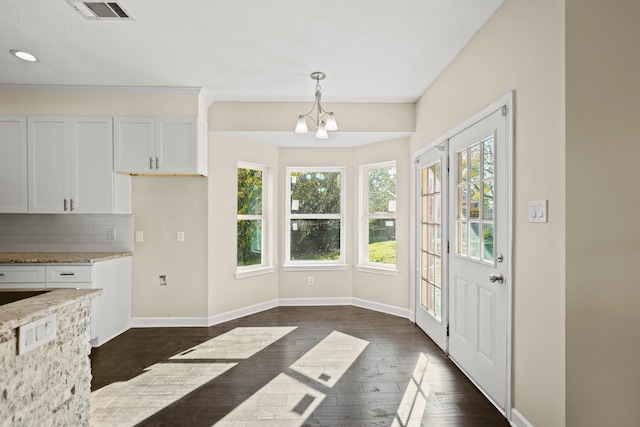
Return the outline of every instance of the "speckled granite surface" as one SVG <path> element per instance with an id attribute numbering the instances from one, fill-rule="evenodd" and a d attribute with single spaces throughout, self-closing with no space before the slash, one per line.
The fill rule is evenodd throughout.
<path id="1" fill-rule="evenodd" d="M 10 330 L 44 317 L 59 310 L 60 308 L 79 301 L 96 297 L 104 291 L 101 289 L 59 289 L 11 303 L 0 306 L 0 331 Z M 5 291 L 25 291 L 25 289 L 2 289 L 0 292 Z"/>
<path id="2" fill-rule="evenodd" d="M 69 263 L 80 264 L 90 264 L 96 262 L 114 259 L 134 255 L 130 252 L 23 252 L 6 252 L 0 254 L 0 264 L 22 264 L 26 263 L 31 264 L 43 263 L 44 264 L 65 264 Z"/>

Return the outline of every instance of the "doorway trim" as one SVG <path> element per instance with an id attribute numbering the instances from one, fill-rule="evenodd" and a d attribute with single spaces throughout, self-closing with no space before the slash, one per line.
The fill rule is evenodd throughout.
<path id="1" fill-rule="evenodd" d="M 412 154 L 412 166 L 415 164 L 420 156 L 444 143 L 454 136 L 462 132 L 499 109 L 506 108 L 506 123 L 507 175 L 507 196 L 509 197 L 508 210 L 507 245 L 510 258 L 508 264 L 506 281 L 507 285 L 507 330 L 506 397 L 504 412 L 506 419 L 510 421 L 512 416 L 513 366 L 513 307 L 514 265 L 513 260 L 514 194 L 514 101 L 515 91 L 510 91 L 476 113 L 464 120 Z M 416 290 L 416 282 L 419 272 L 419 261 L 416 256 L 418 249 L 416 218 L 418 202 L 416 198 L 416 168 L 412 167 L 411 180 L 413 187 L 411 193 L 411 207 L 412 217 L 410 222 L 411 248 L 411 280 L 410 297 L 412 302 L 411 307 L 411 321 L 415 323 L 418 300 Z M 445 286 L 449 287 L 448 278 Z M 497 407 L 493 401 L 487 396 L 490 401 Z M 447 311 L 447 323 L 449 314 Z"/>

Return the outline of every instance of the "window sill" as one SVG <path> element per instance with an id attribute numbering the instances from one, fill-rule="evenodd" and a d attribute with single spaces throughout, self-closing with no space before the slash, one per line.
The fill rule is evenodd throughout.
<path id="1" fill-rule="evenodd" d="M 248 270 L 237 271 L 235 274 L 235 278 L 238 279 L 260 275 L 271 273 L 275 272 L 275 267 L 270 266 L 268 267 L 262 267 L 254 269 Z"/>
<path id="2" fill-rule="evenodd" d="M 355 267 L 357 271 L 362 272 L 378 274 L 386 275 L 391 276 L 398 276 L 398 270 L 389 268 L 378 267 L 362 265 L 356 265 Z"/>
<path id="3" fill-rule="evenodd" d="M 332 271 L 347 270 L 348 265 L 344 264 L 331 264 L 327 265 L 311 264 L 301 264 L 299 265 L 284 265 L 283 268 L 284 271 L 302 271 L 319 270 Z"/>

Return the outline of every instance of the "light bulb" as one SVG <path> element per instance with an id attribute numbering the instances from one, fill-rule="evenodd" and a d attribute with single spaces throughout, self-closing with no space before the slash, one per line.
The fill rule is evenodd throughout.
<path id="1" fill-rule="evenodd" d="M 326 139 L 328 138 L 328 134 L 326 128 L 325 129 L 325 124 L 323 121 L 318 127 L 317 131 L 316 136 L 318 139 Z"/>
<path id="2" fill-rule="evenodd" d="M 308 131 L 307 125 L 306 122 L 305 117 L 301 115 L 298 119 L 295 130 L 296 133 L 307 133 Z"/>
<path id="3" fill-rule="evenodd" d="M 325 129 L 328 131 L 334 131 L 338 129 L 337 123 L 334 114 L 331 112 L 327 114 Z"/>

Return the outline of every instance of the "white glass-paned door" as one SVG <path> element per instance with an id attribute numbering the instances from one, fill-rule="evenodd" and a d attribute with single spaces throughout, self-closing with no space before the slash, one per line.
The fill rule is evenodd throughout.
<path id="1" fill-rule="evenodd" d="M 416 259 L 418 265 L 416 277 L 416 323 L 446 352 L 446 310 L 444 282 L 446 259 L 446 242 L 443 238 L 443 209 L 445 205 L 443 197 L 446 192 L 446 162 L 445 151 L 434 148 L 418 158 L 416 169 L 417 209 L 416 216 L 417 220 Z"/>

